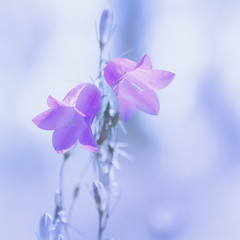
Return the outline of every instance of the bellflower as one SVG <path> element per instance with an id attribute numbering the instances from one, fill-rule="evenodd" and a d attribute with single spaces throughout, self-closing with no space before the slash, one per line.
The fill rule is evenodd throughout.
<path id="1" fill-rule="evenodd" d="M 153 115 L 157 115 L 160 107 L 158 98 L 154 90 L 159 90 L 167 86 L 174 78 L 175 74 L 167 71 L 162 70 L 152 69 L 151 61 L 148 55 L 144 55 L 141 60 L 137 63 L 126 58 L 121 58 L 115 59 L 108 61 L 106 68 L 104 70 L 104 75 L 105 79 L 108 84 L 113 90 L 118 97 L 118 101 L 119 111 L 121 117 L 124 122 L 128 121 L 134 114 L 137 108 L 146 113 Z"/>
<path id="2" fill-rule="evenodd" d="M 48 96 L 47 103 L 50 108 L 46 111 L 42 113 L 35 117 L 32 121 L 40 128 L 46 130 L 54 130 L 52 138 L 53 146 L 58 153 L 66 153 L 78 140 L 82 147 L 90 151 L 97 151 L 97 146 L 95 142 L 94 137 L 91 130 L 91 125 L 94 119 L 100 108 L 101 102 L 101 95 L 99 91 L 95 85 L 84 83 L 86 84 L 81 84 L 72 89 L 61 102 L 58 101 L 51 96 Z"/>

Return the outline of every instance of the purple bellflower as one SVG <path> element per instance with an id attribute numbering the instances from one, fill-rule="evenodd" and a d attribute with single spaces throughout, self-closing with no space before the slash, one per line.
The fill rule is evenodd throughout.
<path id="1" fill-rule="evenodd" d="M 146 113 L 153 115 L 157 115 L 160 107 L 158 98 L 154 90 L 159 90 L 166 87 L 174 78 L 175 74 L 167 71 L 162 70 L 152 69 L 151 61 L 148 55 L 144 55 L 141 60 L 137 63 L 126 58 L 121 58 L 115 59 L 108 61 L 106 68 L 104 70 L 104 75 L 105 79 L 108 84 L 113 90 L 118 97 L 118 101 L 119 111 L 121 117 L 124 122 L 128 121 L 134 114 L 137 108 Z"/>
<path id="2" fill-rule="evenodd" d="M 58 101 L 51 96 L 48 96 L 47 103 L 50 108 L 46 111 L 42 113 L 35 117 L 32 121 L 40 128 L 46 130 L 54 130 L 52 138 L 53 146 L 58 153 L 66 153 L 78 140 L 82 147 L 90 151 L 96 152 L 98 150 L 91 129 L 91 125 L 94 119 L 100 108 L 101 102 L 101 93 L 95 85 L 85 83 L 77 86 L 70 91 L 61 102 Z"/>

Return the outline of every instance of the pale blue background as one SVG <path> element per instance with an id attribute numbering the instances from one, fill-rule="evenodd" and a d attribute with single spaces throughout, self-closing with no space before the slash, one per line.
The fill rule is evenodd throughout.
<path id="1" fill-rule="evenodd" d="M 0 239 L 14 240 L 18 239 L 31 240 L 35 238 L 40 216 L 45 212 L 53 213 L 54 203 L 54 192 L 58 185 L 58 173 L 62 157 L 54 152 L 51 143 L 51 132 L 42 131 L 32 124 L 31 119 L 46 108 L 46 99 L 49 94 L 61 100 L 68 91 L 80 82 L 91 81 L 91 76 L 96 78 L 98 67 L 98 50 L 94 22 L 99 20 L 102 10 L 106 7 L 113 7 L 117 29 L 107 50 L 113 58 L 129 50 L 132 50 L 124 56 L 136 61 L 146 53 L 151 57 L 154 67 L 171 71 L 176 73 L 176 77 L 169 87 L 159 92 L 161 109 L 158 117 L 148 116 L 139 112 L 127 125 L 129 136 L 122 136 L 122 140 L 129 142 L 128 152 L 135 157 L 135 161 L 121 160 L 122 170 L 117 172 L 117 179 L 123 191 L 119 204 L 110 221 L 105 237 L 112 236 L 117 240 L 146 239 L 181 240 L 211 240 L 240 239 L 240 70 L 240 2 L 236 0 L 131 0 L 120 1 L 74 0 L 43 0 L 39 1 L 25 0 L 0 0 L 0 7 L 0 158 Z M 82 190 L 73 215 L 72 224 L 87 235 L 91 239 L 95 239 L 97 228 L 97 213 L 86 184 L 88 176 L 82 183 Z M 69 207 L 73 187 L 84 164 L 88 158 L 88 153 L 80 149 L 66 167 L 65 178 L 66 207 Z M 71 232 L 73 239 L 81 239 L 75 233 Z"/>

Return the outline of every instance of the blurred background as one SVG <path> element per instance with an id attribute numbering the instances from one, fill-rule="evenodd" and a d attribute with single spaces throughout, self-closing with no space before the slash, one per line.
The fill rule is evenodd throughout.
<path id="1" fill-rule="evenodd" d="M 122 135 L 121 140 L 129 143 L 128 151 L 134 158 L 133 163 L 122 158 L 120 162 L 122 169 L 115 174 L 122 190 L 122 194 L 118 205 L 110 220 L 105 236 L 120 240 L 138 239 L 180 240 L 227 239 L 240 240 L 240 87 L 240 2 L 236 0 L 110 0 L 44 0 L 40 1 L 22 0 L 2 0 L 0 4 L 0 154 L 0 238 L 11 240 L 20 239 L 29 240 L 36 239 L 40 217 L 45 212 L 54 213 L 54 193 L 58 185 L 58 175 L 62 157 L 54 151 L 51 141 L 52 133 L 38 129 L 31 121 L 32 117 L 47 109 L 46 100 L 49 94 L 61 100 L 69 90 L 80 82 L 86 82 L 97 76 L 99 52 L 94 22 L 98 25 L 102 10 L 107 7 L 113 9 L 117 27 L 105 55 L 114 58 L 121 56 L 137 61 L 147 52 L 151 58 L 154 68 L 164 69 L 176 73 L 174 81 L 165 89 L 158 92 L 161 108 L 159 116 L 151 116 L 138 112 L 126 125 L 129 135 Z M 95 204 L 90 195 L 86 177 L 82 182 L 80 194 L 71 219 L 71 224 L 91 239 L 96 239 L 97 227 L 97 213 Z M 81 171 L 90 157 L 86 151 L 79 149 L 66 166 L 64 177 L 65 203 L 67 210 L 70 204 L 73 189 Z M 72 239 L 81 239 L 75 232 L 70 231 Z"/>

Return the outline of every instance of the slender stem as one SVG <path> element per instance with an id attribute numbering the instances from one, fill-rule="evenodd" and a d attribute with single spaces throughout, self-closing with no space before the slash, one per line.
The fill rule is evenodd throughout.
<path id="1" fill-rule="evenodd" d="M 66 223 L 67 227 L 71 229 L 77 233 L 83 237 L 81 238 L 88 239 L 85 235 L 76 228 L 67 223 L 67 225 Z"/>
<path id="2" fill-rule="evenodd" d="M 102 78 L 102 61 L 103 63 L 102 55 L 103 51 L 104 50 L 100 49 L 99 62 L 99 73 L 98 78 L 99 84 L 99 88 L 103 95 L 104 90 Z"/>
<path id="3" fill-rule="evenodd" d="M 53 220 L 54 224 L 59 217 L 59 213 L 62 209 L 63 211 L 63 172 L 66 160 L 68 157 L 68 156 L 64 154 L 63 156 L 63 160 L 60 168 L 59 175 L 59 188 L 55 196 L 55 202 L 56 206 L 55 208 L 54 221 Z"/>
<path id="4" fill-rule="evenodd" d="M 63 209 L 63 172 L 66 161 L 65 156 L 64 158 L 60 169 L 59 176 L 59 185 L 60 201 L 60 205 Z"/>
<path id="5" fill-rule="evenodd" d="M 103 52 L 101 48 L 100 50 L 99 63 L 99 75 L 101 75 L 102 71 L 102 54 Z"/>
<path id="6" fill-rule="evenodd" d="M 76 198 L 77 197 L 73 196 L 69 210 L 68 215 L 68 221 L 69 223 L 72 215 L 72 214 L 74 206 L 75 206 Z"/>
<path id="7" fill-rule="evenodd" d="M 68 222 L 70 222 L 71 217 L 74 206 L 78 195 L 80 190 L 81 182 L 87 172 L 90 165 L 90 161 L 87 161 L 84 166 L 83 169 L 80 174 L 79 177 L 78 183 L 76 185 L 72 199 L 72 201 L 69 209 L 68 216 Z M 77 190 L 77 195 L 76 193 Z"/>
<path id="8" fill-rule="evenodd" d="M 102 94 L 102 97 L 104 94 L 103 82 L 102 77 L 102 56 L 103 50 L 100 46 L 99 64 L 99 66 L 98 85 L 100 90 Z M 100 208 L 100 205 L 98 208 L 99 219 L 98 236 L 98 240 L 100 240 L 102 239 L 102 235 L 104 228 L 103 230 L 102 224 L 103 212 Z M 101 165 L 100 160 L 98 154 L 96 154 L 97 165 L 98 171 L 98 178 L 101 183 Z"/>
<path id="9" fill-rule="evenodd" d="M 102 235 L 104 228 L 102 227 L 102 223 L 103 213 L 99 208 L 99 227 L 98 236 L 98 240 L 101 240 L 102 239 Z"/>

